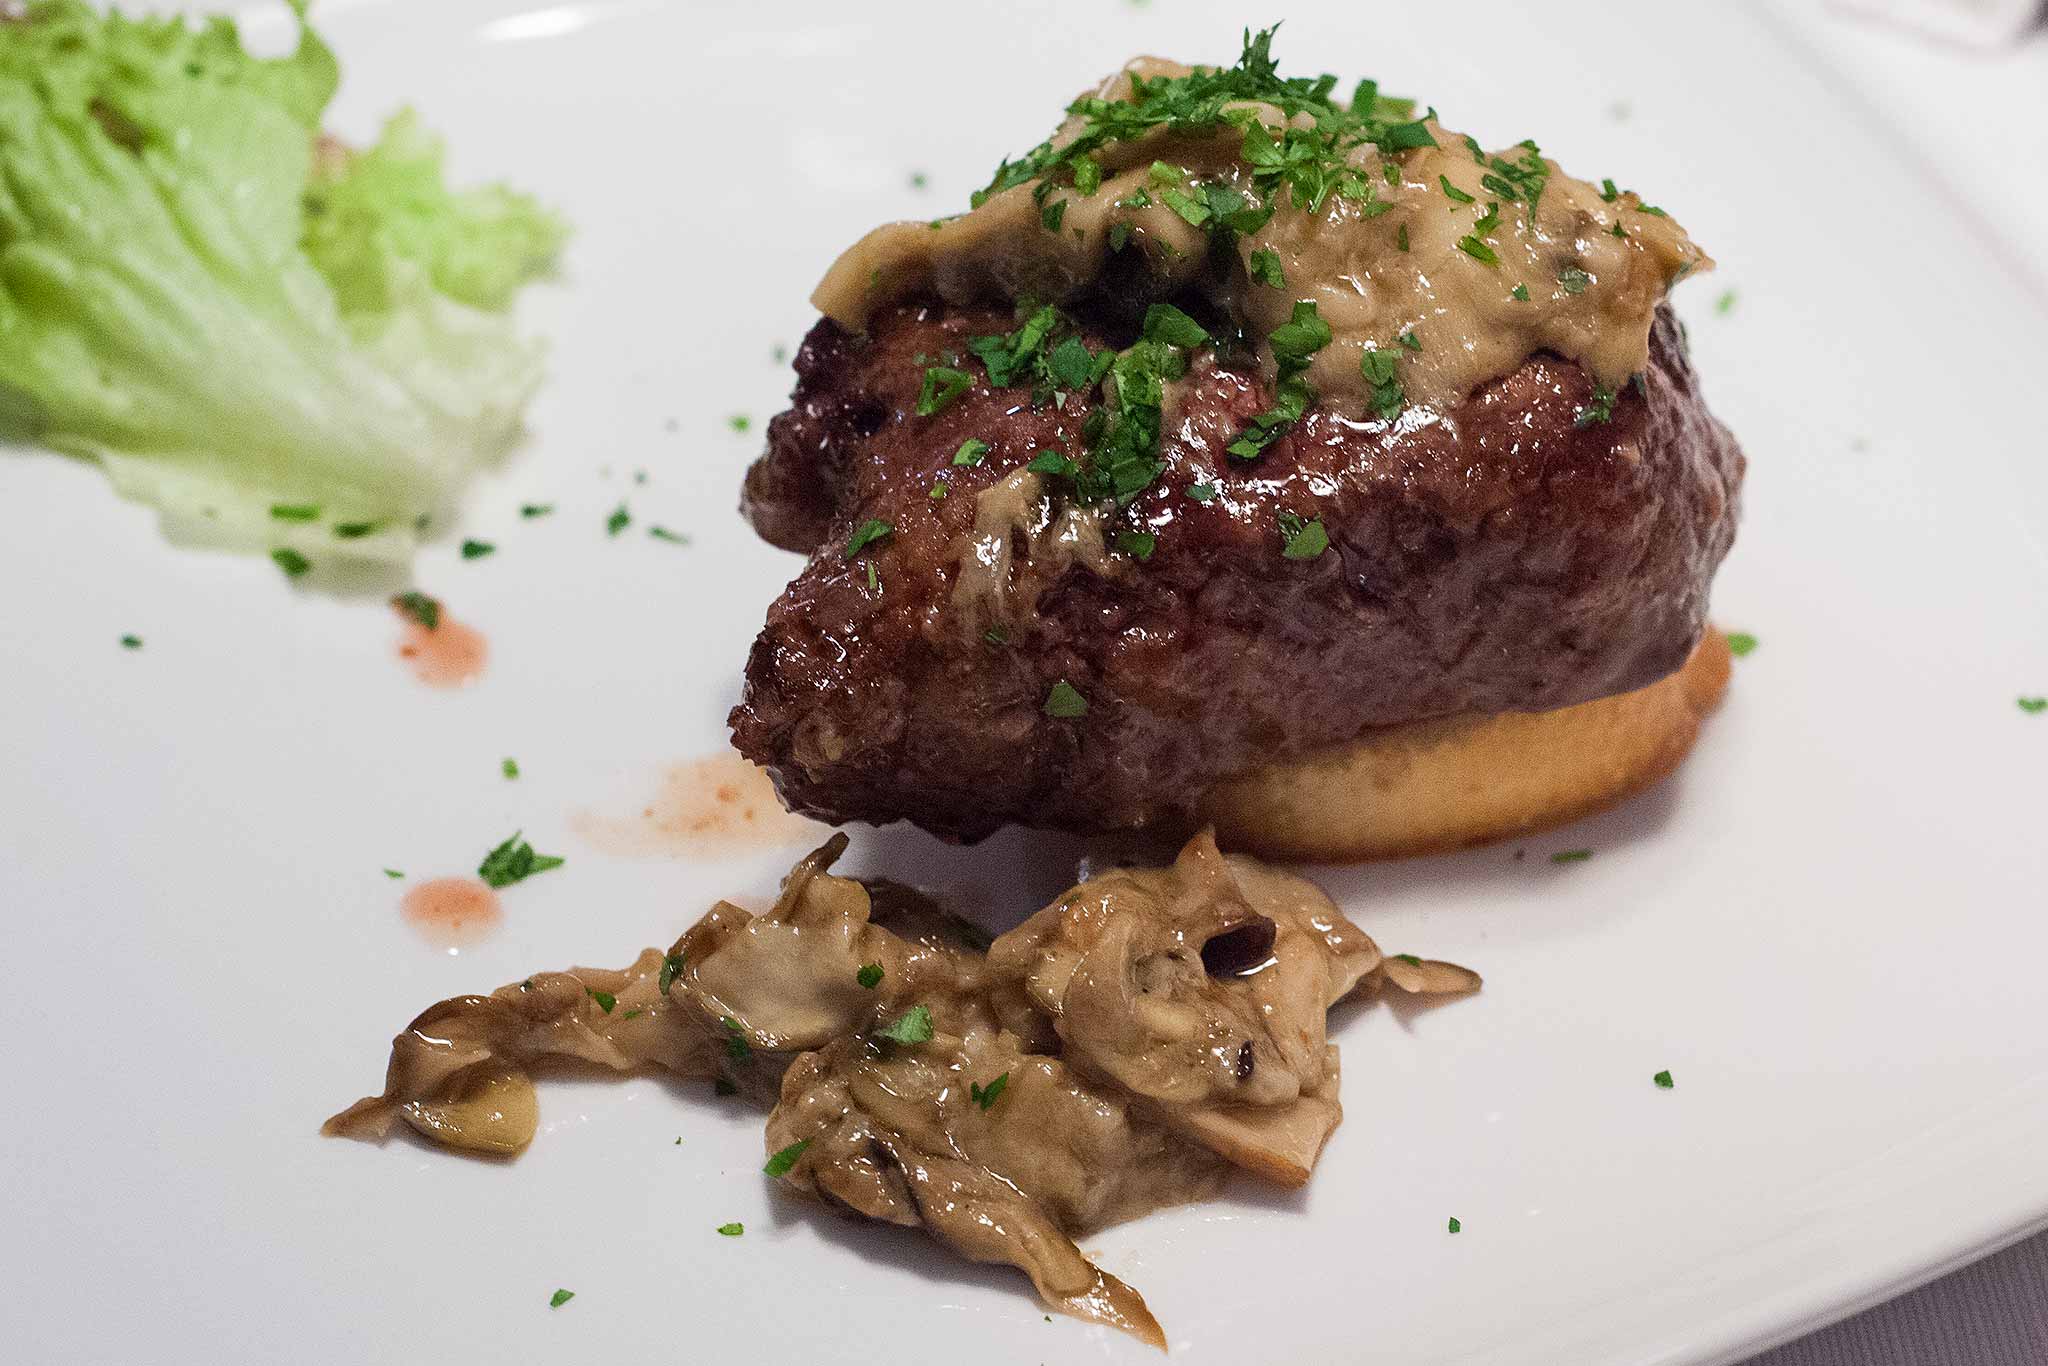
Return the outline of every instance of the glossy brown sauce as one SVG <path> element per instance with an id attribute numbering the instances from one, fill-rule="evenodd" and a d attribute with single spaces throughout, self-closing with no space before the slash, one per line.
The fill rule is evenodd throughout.
<path id="1" fill-rule="evenodd" d="M 415 621 L 408 620 L 398 646 L 398 656 L 410 665 L 415 677 L 428 686 L 447 689 L 460 687 L 474 681 L 484 670 L 488 655 L 488 641 L 476 629 L 450 618 L 444 611 L 435 629 L 430 630 Z"/>
<path id="2" fill-rule="evenodd" d="M 630 857 L 709 856 L 751 848 L 770 848 L 818 841 L 828 828 L 786 811 L 765 772 L 734 753 L 723 753 L 668 766 L 654 795 L 625 813 L 586 810 L 573 814 L 570 827 L 587 841 L 605 852 Z"/>
<path id="3" fill-rule="evenodd" d="M 499 927 L 504 917 L 497 893 L 478 879 L 466 877 L 448 877 L 423 882 L 408 890 L 401 903 L 401 913 L 407 924 L 429 944 L 452 952 L 481 942 Z"/>

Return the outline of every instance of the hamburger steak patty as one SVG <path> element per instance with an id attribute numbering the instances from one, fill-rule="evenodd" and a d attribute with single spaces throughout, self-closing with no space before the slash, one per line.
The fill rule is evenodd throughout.
<path id="1" fill-rule="evenodd" d="M 1184 817 L 1215 780 L 1381 728 L 1455 713 L 1553 709 L 1641 687 L 1679 668 L 1703 628 L 1710 579 L 1733 539 L 1744 460 L 1729 432 L 1705 409 L 1676 319 L 1660 306 L 1644 377 L 1614 400 L 1610 421 L 1580 423 L 1595 384 L 1578 365 L 1541 353 L 1446 412 L 1411 407 L 1391 422 L 1351 420 L 1319 406 L 1252 462 L 1224 450 L 1273 395 L 1253 364 L 1201 352 L 1165 410 L 1158 480 L 1098 525 L 1023 487 L 1062 483 L 1021 471 L 1042 450 L 1083 460 L 1084 398 L 1033 410 L 1027 388 L 994 389 L 970 359 L 976 385 L 933 417 L 913 415 L 926 366 L 1015 324 L 1010 311 L 926 305 L 878 314 L 865 338 L 820 320 L 800 349 L 792 407 L 770 423 L 767 450 L 747 474 L 742 508 L 764 538 L 812 557 L 773 605 L 748 660 L 744 698 L 729 716 L 738 749 L 768 770 L 791 809 L 829 821 L 906 819 L 944 836 L 978 839 L 1006 823 L 1100 831 Z M 1328 550 L 1289 558 L 1282 515 L 1323 524 Z M 1062 680 L 1087 701 L 1083 716 L 1049 715 L 1048 694 Z M 1114 550 L 1119 530 L 1157 537 L 1148 560 Z M 872 518 L 894 530 L 849 558 L 849 537 Z M 1090 347 L 1128 345 L 1129 335 L 1083 323 Z M 989 444 L 981 464 L 951 463 L 970 438 Z"/>

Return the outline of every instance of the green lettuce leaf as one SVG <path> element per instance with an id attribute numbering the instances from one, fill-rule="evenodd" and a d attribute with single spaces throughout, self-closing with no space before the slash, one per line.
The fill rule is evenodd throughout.
<path id="1" fill-rule="evenodd" d="M 296 3 L 298 47 L 282 59 L 248 56 L 232 22 L 99 15 L 80 0 L 39 0 L 17 21 L 0 21 L 0 434 L 99 460 L 120 492 L 157 504 L 171 527 L 230 544 L 293 547 L 312 557 L 404 559 L 418 532 L 447 511 L 466 476 L 510 445 L 541 372 L 540 347 L 519 337 L 506 310 L 520 287 L 548 270 L 565 236 L 562 223 L 524 196 L 497 186 L 454 193 L 443 183 L 440 146 L 408 112 L 393 118 L 376 146 L 355 153 L 321 136 L 320 121 L 337 85 L 337 64 Z"/>

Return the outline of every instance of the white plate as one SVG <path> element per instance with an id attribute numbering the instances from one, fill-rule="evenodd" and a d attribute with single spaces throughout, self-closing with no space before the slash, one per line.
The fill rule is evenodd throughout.
<path id="1" fill-rule="evenodd" d="M 846 1226 L 772 1195 L 752 1112 L 657 1080 L 549 1085 L 540 1140 L 512 1165 L 318 1139 L 320 1118 L 378 1083 L 389 1035 L 426 1002 L 567 962 L 622 963 L 726 894 L 761 898 L 796 849 L 741 845 L 684 860 L 619 858 L 578 839 L 572 813 L 651 792 L 665 764 L 714 751 L 760 611 L 797 562 L 759 543 L 731 512 L 754 441 L 726 418 L 774 411 L 820 268 L 871 222 L 955 208 L 1001 154 L 1028 148 L 1072 90 L 1138 49 L 1227 61 L 1248 11 L 1225 6 L 592 5 L 546 9 L 447 1 L 326 7 L 348 77 L 336 120 L 354 138 L 407 99 L 450 135 L 461 177 L 510 176 L 565 207 L 579 228 L 564 280 L 529 310 L 556 347 L 529 448 L 475 491 L 466 532 L 500 543 L 488 561 L 425 553 L 416 578 L 492 639 L 490 672 L 463 694 L 425 692 L 391 658 L 395 624 L 380 602 L 293 589 L 265 562 L 171 548 L 87 466 L 27 453 L 1 460 L 0 899 L 9 914 L 0 1265 L 9 1359 L 94 1362 L 640 1359 L 984 1361 L 1155 1360 L 1123 1337 L 1042 1315 L 1014 1274 L 957 1267 L 916 1235 Z M 1342 1025 L 1348 1117 L 1306 1194 L 1231 1197 L 1108 1231 L 1088 1247 L 1149 1297 L 1182 1361 L 1725 1362 L 2014 1237 L 2048 1219 L 2048 1071 L 2039 982 L 2048 951 L 2041 790 L 2048 726 L 2013 700 L 2048 688 L 2039 372 L 2048 325 L 1931 189 L 1742 9 L 1471 5 L 1297 11 L 1279 45 L 1290 67 L 1377 75 L 1495 143 L 1533 135 L 1580 173 L 1615 176 L 1676 211 L 1724 268 L 1679 292 L 1711 398 L 1752 457 L 1744 531 L 1717 590 L 1719 617 L 1762 637 L 1683 777 L 1624 810 L 1512 849 L 1324 874 L 1327 884 L 1381 941 L 1475 964 L 1489 980 L 1481 999 L 1408 1017 L 1357 1013 Z M 405 929 L 383 868 L 459 874 L 516 825 L 568 866 L 507 892 L 505 931 L 453 957 Z M 1074 844 L 1009 835 L 964 852 L 900 831 L 857 835 L 856 865 L 979 892 L 995 917 L 1017 917 L 1068 876 Z M 611 540 L 602 522 L 623 497 L 637 525 Z M 686 549 L 640 535 L 651 520 L 689 532 Z M 521 522 L 521 501 L 557 501 L 551 520 Z"/>

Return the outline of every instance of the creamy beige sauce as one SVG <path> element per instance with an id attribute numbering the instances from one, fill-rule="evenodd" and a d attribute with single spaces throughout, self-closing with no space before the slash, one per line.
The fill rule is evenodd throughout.
<path id="1" fill-rule="evenodd" d="M 989 624 L 1016 620 L 1033 614 L 1039 589 L 1073 563 L 1081 563 L 1102 578 L 1117 575 L 1119 565 L 1106 551 L 1102 510 L 1063 502 L 1057 505 L 1046 493 L 1042 475 L 1021 468 L 975 496 L 975 524 L 958 549 L 952 599 L 960 629 L 976 636 Z M 1020 538 L 1029 549 L 1020 566 L 1016 550 Z"/>
<path id="2" fill-rule="evenodd" d="M 966 214 L 936 223 L 894 223 L 877 228 L 838 258 L 812 297 L 821 312 L 860 331 L 876 309 L 908 297 L 932 294 L 955 304 L 994 299 L 1074 302 L 1087 296 L 1111 259 L 1110 229 L 1122 222 L 1146 265 L 1145 291 L 1160 300 L 1194 288 L 1263 342 L 1301 300 L 1314 300 L 1334 339 L 1314 357 L 1307 376 L 1320 396 L 1353 416 L 1365 416 L 1371 388 L 1359 371 L 1365 350 L 1394 348 L 1410 402 L 1448 406 L 1543 349 L 1582 363 L 1601 383 L 1617 388 L 1646 365 L 1653 312 L 1673 282 L 1713 265 L 1671 217 L 1648 212 L 1632 192 L 1613 198 L 1546 161 L 1550 176 L 1535 209 L 1503 199 L 1480 182 L 1487 173 L 1460 136 L 1431 123 L 1438 145 L 1386 155 L 1366 144 L 1348 154 L 1390 209 L 1368 217 L 1361 202 L 1333 197 L 1314 216 L 1284 203 L 1262 229 L 1236 239 L 1237 266 L 1220 274 L 1209 267 L 1206 234 L 1163 205 L 1153 184 L 1148 208 L 1125 204 L 1148 183 L 1155 159 L 1180 167 L 1194 180 L 1249 186 L 1236 128 L 1195 136 L 1157 132 L 1102 148 L 1103 184 L 1089 197 L 1063 186 L 1051 196 L 1067 203 L 1057 232 L 1044 227 L 1032 182 L 999 192 Z M 1093 93 L 1128 98 L 1130 76 L 1186 75 L 1189 68 L 1154 58 L 1138 58 Z M 1263 249 L 1278 253 L 1287 285 L 1277 289 L 1251 277 L 1250 257 Z M 1499 258 L 1490 265 L 1459 247 L 1489 210 L 1498 205 L 1498 224 L 1479 239 Z M 1251 106 L 1268 127 L 1285 122 L 1280 109 Z M 1054 138 L 1056 145 L 1081 131 L 1072 119 Z M 1398 344 L 1410 331 L 1423 343 L 1419 352 Z M 1444 181 L 1473 201 L 1464 203 L 1444 190 Z M 1385 164 L 1397 167 L 1398 182 L 1384 180 Z"/>

